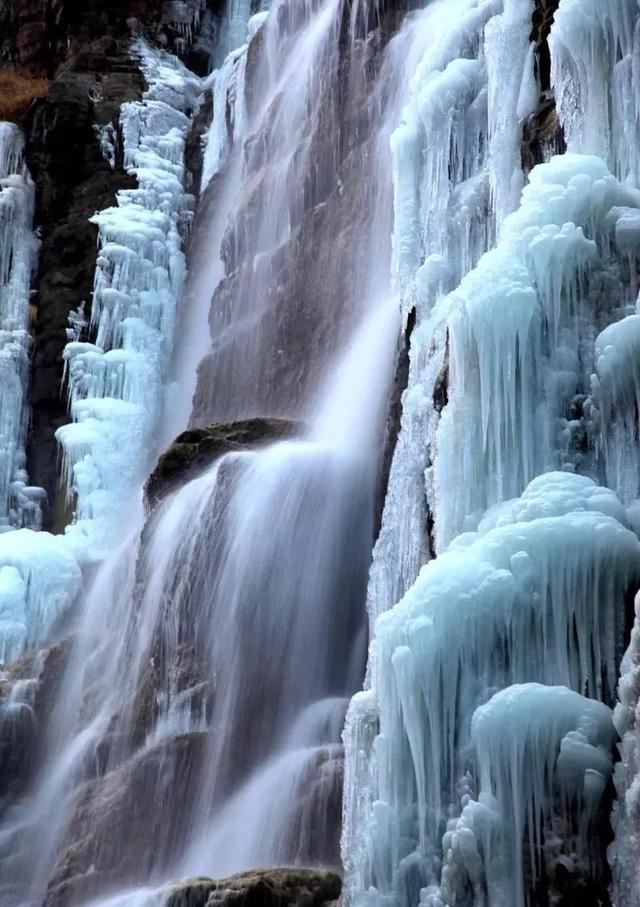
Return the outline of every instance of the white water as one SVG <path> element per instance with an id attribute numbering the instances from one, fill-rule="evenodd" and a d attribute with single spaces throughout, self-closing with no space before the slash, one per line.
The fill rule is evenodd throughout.
<path id="1" fill-rule="evenodd" d="M 30 795 L 6 817 L 0 837 L 0 860 L 6 892 L 16 904 L 39 902 L 58 877 L 61 858 L 79 820 L 76 804 L 97 774 L 96 802 L 137 769 L 182 740 L 202 741 L 202 758 L 189 769 L 189 792 L 182 803 L 167 803 L 167 829 L 156 831 L 146 867 L 136 880 L 153 886 L 126 893 L 131 875 L 119 879 L 126 902 L 154 898 L 155 886 L 192 873 L 220 874 L 266 863 L 297 862 L 335 863 L 342 768 L 339 736 L 347 701 L 362 677 L 366 652 L 364 601 L 388 394 L 392 383 L 400 319 L 389 281 L 391 182 L 375 178 L 368 188 L 374 216 L 361 254 L 371 260 L 370 279 L 350 301 L 356 316 L 320 365 L 304 405 L 300 437 L 253 452 L 228 454 L 161 504 L 144 529 L 142 512 L 133 518 L 133 534 L 103 564 L 82 606 L 72 650 Z M 290 240 L 304 209 L 299 180 L 314 163 L 312 143 L 300 142 L 300 130 L 317 131 L 323 109 L 322 89 L 336 77 L 341 3 L 329 0 L 295 21 L 278 18 L 278 5 L 264 22 L 263 94 L 252 115 L 216 159 L 223 202 L 198 239 L 208 251 L 211 266 L 195 280 L 184 301 L 199 297 L 185 328 L 191 361 L 179 352 L 172 424 L 178 427 L 195 384 L 193 371 L 212 292 L 229 267 L 228 253 L 218 257 L 230 216 L 266 161 L 241 155 L 242 140 L 269 135 L 268 159 L 274 166 L 270 202 L 244 240 L 250 265 L 245 292 L 264 287 L 270 257 Z M 381 73 L 379 107 L 372 112 L 375 173 L 389 173 L 388 137 L 398 114 L 388 84 L 401 91 L 416 61 L 416 52 L 406 60 L 393 56 Z M 240 305 L 226 315 L 231 342 L 243 335 L 245 318 L 255 324 L 249 343 L 257 359 L 270 356 L 269 335 L 261 331 L 259 317 L 263 304 L 257 294 L 251 314 Z M 114 269 L 136 288 L 137 270 L 118 265 L 129 239 L 126 212 L 112 214 L 123 233 Z M 109 287 L 94 318 L 105 338 L 119 336 L 109 305 Z M 149 712 L 139 713 L 137 694 L 153 670 L 155 695 Z M 255 404 L 242 385 L 233 395 L 229 414 L 238 415 Z M 122 499 L 130 471 L 117 469 L 113 458 L 106 463 Z M 83 503 L 78 477 L 88 457 L 81 450 L 68 461 Z M 143 443 L 156 409 L 153 399 L 135 436 Z M 197 665 L 204 682 L 185 687 L 184 674 Z M 153 788 L 139 797 L 152 811 L 161 793 Z M 154 394 L 157 382 L 140 374 L 136 386 Z M 83 381 L 89 348 L 76 343 Z M 106 840 L 93 858 L 99 867 L 109 858 Z M 84 421 L 68 427 L 68 452 Z M 114 515 L 106 495 L 99 493 L 111 526 Z M 242 81 L 235 81 L 235 103 L 240 110 Z M 108 525 L 93 511 L 102 539 Z M 128 832 L 118 825 L 109 832 L 116 840 Z M 208 141 L 220 143 L 215 120 Z M 229 394 L 233 375 L 217 391 Z M 99 445 L 87 455 L 98 465 Z M 86 529 L 81 512 L 74 531 Z M 214 347 L 221 339 L 212 321 Z M 115 448 L 124 454 L 123 434 Z"/>

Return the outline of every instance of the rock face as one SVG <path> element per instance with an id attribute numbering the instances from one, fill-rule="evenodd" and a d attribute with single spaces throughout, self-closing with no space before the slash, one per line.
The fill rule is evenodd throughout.
<path id="1" fill-rule="evenodd" d="M 217 904 L 226 907 L 316 907 L 335 902 L 341 895 L 341 878 L 334 872 L 297 868 L 279 868 L 266 870 L 255 870 L 217 881 L 203 878 L 186 881 L 171 891 L 166 902 L 166 907 L 212 907 Z"/>
<path id="2" fill-rule="evenodd" d="M 541 90 L 541 94 L 537 110 L 525 121 L 523 128 L 522 153 L 523 172 L 528 173 L 538 164 L 549 159 L 551 155 L 564 153 L 566 149 L 563 129 L 558 119 L 554 96 L 551 89 L 551 60 L 548 39 L 560 0 L 536 0 L 534 12 L 531 39 L 536 47 L 536 64 Z"/>
<path id="3" fill-rule="evenodd" d="M 290 439 L 301 433 L 301 424 L 293 421 L 281 419 L 256 418 L 227 424 L 212 425 L 202 428 L 189 430 L 181 434 L 162 455 L 146 483 L 146 498 L 151 509 L 167 494 L 186 481 L 204 470 L 211 463 L 226 453 L 253 450 L 280 440 Z"/>
<path id="4" fill-rule="evenodd" d="M 38 755 L 38 744 L 44 737 L 62 680 L 71 646 L 71 639 L 65 639 L 43 652 L 8 666 L 0 684 L 0 814 L 23 792 L 30 776 Z"/>
<path id="5" fill-rule="evenodd" d="M 373 209 L 377 202 L 374 166 L 376 150 L 375 116 L 368 116 L 380 101 L 372 96 L 385 45 L 398 28 L 407 11 L 418 4 L 409 0 L 388 0 L 377 5 L 379 19 L 366 23 L 363 3 L 352 24 L 346 3 L 339 36 L 323 65 L 322 108 L 309 119 L 307 145 L 286 179 L 296 189 L 288 200 L 287 228 L 274 247 L 265 249 L 261 213 L 269 209 L 274 182 L 283 178 L 277 167 L 281 156 L 271 125 L 282 115 L 280 95 L 273 98 L 256 134 L 247 141 L 245 187 L 221 247 L 226 273 L 213 294 L 210 317 L 211 351 L 201 362 L 191 424 L 195 425 L 267 415 L 297 419 L 324 378 L 325 367 L 348 342 L 367 301 L 371 276 L 367 256 L 356 251 L 372 246 Z M 247 90 L 250 108 L 258 108 L 261 95 L 258 36 L 247 57 Z M 282 7 L 281 20 L 295 19 L 295 2 Z M 218 189 L 213 181 L 200 203 L 205 209 Z M 256 352 L 255 327 L 259 326 L 261 356 Z M 371 173 L 371 180 L 362 180 L 362 173 Z M 278 235 L 280 224 L 270 227 Z"/>
<path id="6" fill-rule="evenodd" d="M 47 907 L 80 904 L 104 891 L 115 882 L 134 885 L 147 880 L 157 865 L 162 865 L 180 846 L 189 830 L 195 782 L 204 752 L 205 734 L 192 733 L 176 737 L 146 749 L 118 768 L 85 784 L 78 794 L 66 841 L 56 864 L 46 899 Z"/>

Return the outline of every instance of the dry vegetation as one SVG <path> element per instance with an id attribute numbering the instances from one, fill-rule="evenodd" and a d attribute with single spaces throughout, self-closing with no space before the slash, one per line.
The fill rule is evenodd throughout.
<path id="1" fill-rule="evenodd" d="M 17 122 L 22 118 L 32 101 L 37 98 L 41 97 L 47 93 L 49 86 L 49 81 L 8 67 L 0 69 L 0 120 L 6 120 Z"/>

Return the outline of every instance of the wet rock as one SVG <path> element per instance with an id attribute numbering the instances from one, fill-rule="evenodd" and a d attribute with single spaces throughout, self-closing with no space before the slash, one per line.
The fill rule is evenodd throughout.
<path id="1" fill-rule="evenodd" d="M 551 59 L 548 38 L 560 0 L 536 0 L 532 23 L 531 40 L 535 46 L 535 64 L 537 78 L 541 91 L 538 107 L 526 120 L 523 126 L 523 133 L 521 153 L 523 170 L 527 174 L 538 164 L 548 160 L 551 156 L 566 152 L 564 132 L 558 118 L 553 93 L 551 89 Z"/>
<path id="2" fill-rule="evenodd" d="M 226 907 L 319 907 L 336 901 L 341 895 L 341 879 L 336 873 L 321 870 L 297 868 L 277 868 L 250 871 L 217 881 L 204 878 L 186 881 L 171 891 L 165 907 L 212 907 L 217 904 Z"/>
<path id="3" fill-rule="evenodd" d="M 441 367 L 435 381 L 433 391 L 433 405 L 436 412 L 441 413 L 448 403 L 448 397 L 450 369 L 449 334 L 447 330 L 445 346 L 444 359 Z"/>
<path id="4" fill-rule="evenodd" d="M 525 173 L 529 173 L 535 166 L 548 160 L 554 155 L 566 152 L 566 144 L 563 130 L 558 117 L 554 98 L 549 90 L 541 96 L 537 110 L 524 121 L 521 151 L 522 166 Z"/>
<path id="5" fill-rule="evenodd" d="M 295 863 L 333 867 L 340 867 L 340 834 L 342 823 L 342 810 L 344 771 L 344 750 L 341 745 L 333 744 L 320 748 L 308 764 L 299 779 L 298 790 L 292 815 L 293 820 L 286 843 L 286 851 L 295 855 Z"/>
<path id="6" fill-rule="evenodd" d="M 147 504 L 152 509 L 169 492 L 204 470 L 207 466 L 226 453 L 253 450 L 277 441 L 292 438 L 301 433 L 301 423 L 280 419 L 256 418 L 227 424 L 210 425 L 204 428 L 191 429 L 181 434 L 162 455 L 147 481 L 145 489 Z"/>
<path id="7" fill-rule="evenodd" d="M 187 137 L 185 149 L 186 181 L 186 187 L 187 191 L 197 196 L 199 195 L 203 168 L 203 142 L 212 120 L 213 112 L 213 99 L 211 90 L 207 88 L 202 97 L 200 107 L 193 119 L 191 128 Z"/>
<path id="8" fill-rule="evenodd" d="M 377 489 L 374 534 L 377 539 L 381 527 L 384 505 L 386 499 L 391 468 L 401 426 L 403 407 L 401 402 L 409 380 L 411 339 L 416 322 L 416 309 L 412 308 L 408 315 L 404 333 L 399 339 L 395 377 L 387 415 L 385 444 L 381 474 Z"/>
<path id="9" fill-rule="evenodd" d="M 536 46 L 536 66 L 539 83 L 544 93 L 551 88 L 550 77 L 551 61 L 548 40 L 555 14 L 559 6 L 560 0 L 535 0 L 532 23 L 531 40 Z"/>
<path id="10" fill-rule="evenodd" d="M 38 755 L 38 742 L 44 738 L 55 701 L 60 687 L 71 646 L 71 640 L 67 639 L 36 655 L 33 654 L 7 666 L 0 679 L 0 813 L 22 793 L 33 771 Z"/>
<path id="11" fill-rule="evenodd" d="M 196 784 L 205 750 L 205 734 L 192 733 L 169 739 L 141 752 L 112 772 L 88 782 L 78 791 L 66 838 L 53 872 L 45 903 L 47 907 L 82 904 L 114 885 L 133 885 L 147 881 L 156 866 L 165 865 L 183 844 L 190 827 Z"/>

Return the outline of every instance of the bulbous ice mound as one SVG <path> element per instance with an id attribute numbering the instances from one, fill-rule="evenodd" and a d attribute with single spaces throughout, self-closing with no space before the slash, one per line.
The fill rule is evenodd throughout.
<path id="1" fill-rule="evenodd" d="M 587 478 L 552 472 L 536 479 L 520 498 L 491 510 L 477 532 L 460 535 L 438 559 L 426 565 L 404 599 L 376 622 L 371 692 L 366 702 L 354 698 L 347 721 L 347 804 L 357 815 L 343 841 L 343 854 L 359 854 L 361 876 L 353 898 L 373 883 L 381 896 L 392 895 L 398 903 L 409 903 L 415 886 L 433 884 L 434 865 L 451 849 L 445 830 L 457 828 L 454 817 L 477 797 L 472 777 L 480 777 L 482 793 L 492 792 L 494 824 L 513 823 L 513 804 L 504 791 L 515 789 L 499 779 L 501 770 L 516 771 L 510 756 L 490 752 L 484 732 L 503 719 L 504 746 L 523 753 L 529 736 L 551 749 L 545 758 L 555 764 L 554 747 L 572 729 L 570 716 L 590 709 L 599 716 L 595 743 L 611 743 L 612 731 L 606 708 L 598 703 L 584 705 L 578 691 L 594 698 L 613 699 L 624 636 L 625 601 L 640 583 L 640 540 L 625 524 L 625 510 L 613 494 Z M 545 849 L 551 838 L 551 823 L 540 818 L 557 814 L 566 834 L 580 818 L 575 805 L 557 806 L 553 793 L 539 786 L 539 773 L 522 771 L 513 782 L 523 803 L 536 802 L 517 825 L 534 855 L 523 863 L 519 844 L 513 844 L 512 864 L 504 863 L 499 881 L 516 904 L 523 903 L 525 887 L 550 870 Z M 539 730 L 532 715 L 523 715 L 519 726 L 505 716 L 517 706 L 507 693 L 485 711 L 475 712 L 497 688 L 534 681 L 567 687 L 556 705 L 552 692 L 522 692 L 517 697 L 524 713 L 538 712 Z M 579 879 L 602 871 L 603 852 L 587 854 L 574 871 Z M 477 869 L 478 885 L 487 886 L 497 871 L 487 850 Z M 564 715 L 561 731 L 550 733 L 556 717 Z M 519 727 L 524 735 L 520 750 L 512 740 Z M 445 872 L 438 884 L 449 885 Z M 497 730 L 492 739 L 500 746 Z"/>

